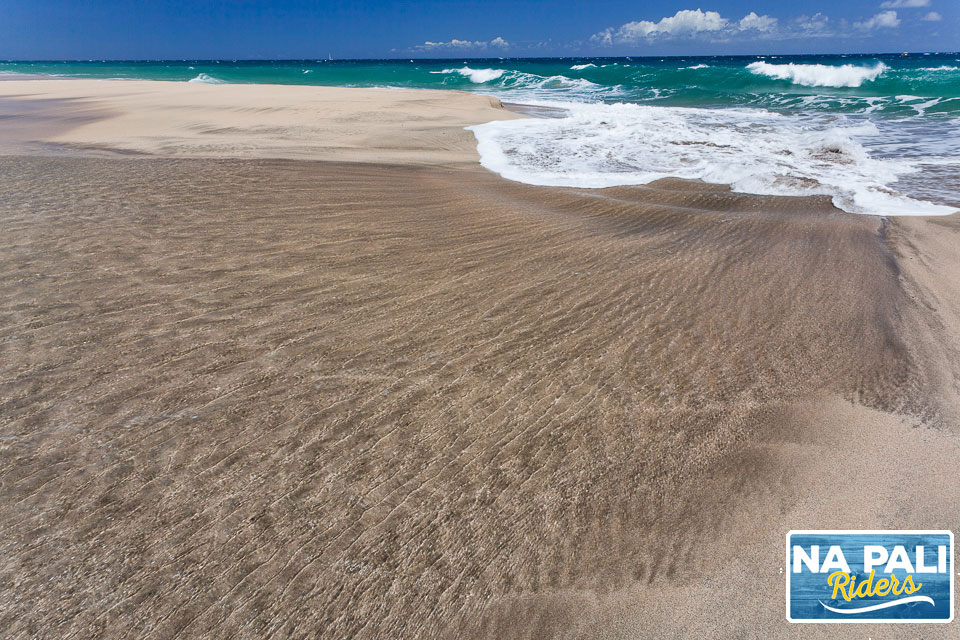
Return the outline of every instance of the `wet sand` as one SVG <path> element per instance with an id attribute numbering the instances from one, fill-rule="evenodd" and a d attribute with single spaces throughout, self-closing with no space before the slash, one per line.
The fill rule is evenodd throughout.
<path id="1" fill-rule="evenodd" d="M 790 625 L 784 620 L 783 539 L 789 528 L 960 528 L 956 375 L 960 301 L 957 217 L 890 220 L 840 213 L 824 199 L 756 197 L 679 181 L 597 191 L 531 187 L 510 182 L 459 161 L 424 164 L 257 159 L 58 157 L 0 157 L 0 625 L 10 637 L 639 638 L 864 638 L 859 625 Z M 952 626 L 870 626 L 874 638 L 951 637 Z"/>

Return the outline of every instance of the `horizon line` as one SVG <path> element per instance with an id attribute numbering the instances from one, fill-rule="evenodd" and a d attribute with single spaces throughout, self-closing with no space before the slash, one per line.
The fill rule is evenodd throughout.
<path id="1" fill-rule="evenodd" d="M 885 55 L 960 55 L 959 51 L 912 51 L 805 53 L 732 54 L 642 55 L 576 55 L 554 56 L 468 56 L 418 57 L 403 56 L 372 58 L 187 58 L 128 58 L 102 59 L 90 58 L 86 59 L 48 58 L 22 59 L 0 59 L 1 63 L 122 63 L 145 62 L 191 62 L 195 63 L 210 62 L 349 62 L 414 60 L 419 61 L 444 60 L 539 60 L 562 59 L 622 59 L 721 58 L 770 57 L 870 56 Z"/>

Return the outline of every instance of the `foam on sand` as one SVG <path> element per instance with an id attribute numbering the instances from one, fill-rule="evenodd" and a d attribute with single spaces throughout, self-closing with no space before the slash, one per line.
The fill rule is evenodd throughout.
<path id="1" fill-rule="evenodd" d="M 817 121 L 748 108 L 719 110 L 617 104 L 613 105 L 566 103 L 567 117 L 494 122 L 468 128 L 476 134 L 482 165 L 510 180 L 538 185 L 593 188 L 645 184 L 661 178 L 674 177 L 728 185 L 736 192 L 770 195 L 830 195 L 838 208 L 853 213 L 884 215 L 945 215 L 956 209 L 906 197 L 891 186 L 902 176 L 919 170 L 918 166 L 902 159 L 879 159 L 871 157 L 857 139 L 877 135 L 877 128 L 869 122 Z"/>
<path id="2" fill-rule="evenodd" d="M 881 62 L 872 67 L 865 67 L 853 65 L 846 65 L 836 66 L 817 64 L 772 64 L 761 61 L 749 64 L 746 68 L 755 74 L 782 80 L 790 80 L 793 84 L 818 87 L 858 87 L 867 81 L 873 81 L 889 68 Z"/>

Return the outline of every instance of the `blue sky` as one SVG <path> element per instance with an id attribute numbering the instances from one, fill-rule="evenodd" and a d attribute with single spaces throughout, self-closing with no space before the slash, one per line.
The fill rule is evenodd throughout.
<path id="1" fill-rule="evenodd" d="M 696 2 L 655 0 L 649 2 L 541 0 L 484 0 L 407 2 L 388 0 L 317 1 L 295 0 L 154 0 L 0 0 L 0 59 L 169 59 L 192 58 L 299 58 L 444 57 L 618 55 L 663 55 L 934 51 L 960 50 L 960 3 L 956 0 L 818 0 L 790 2 L 771 0 Z"/>

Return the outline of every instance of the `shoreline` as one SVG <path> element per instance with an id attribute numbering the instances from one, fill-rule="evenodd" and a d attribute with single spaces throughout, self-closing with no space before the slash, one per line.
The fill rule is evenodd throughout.
<path id="1" fill-rule="evenodd" d="M 0 81 L 0 153 L 92 155 L 126 157 L 261 158 L 414 164 L 426 166 L 468 166 L 477 163 L 507 179 L 529 184 L 567 188 L 603 189 L 623 183 L 573 180 L 559 176 L 540 177 L 529 169 L 510 165 L 494 143 L 480 137 L 486 126 L 467 133 L 464 129 L 515 119 L 533 119 L 532 129 L 570 114 L 567 108 L 503 101 L 491 95 L 451 89 L 406 89 L 274 84 L 216 84 L 158 80 L 57 78 L 42 76 L 29 80 Z M 952 215 L 960 212 L 951 202 L 901 194 L 899 205 L 905 214 L 891 213 L 894 201 L 874 200 L 882 190 L 847 192 L 827 183 L 837 208 L 859 215 Z M 760 195 L 777 193 L 777 197 L 819 198 L 825 194 L 781 193 L 762 182 L 759 190 L 713 179 L 690 177 Z"/>
<path id="2" fill-rule="evenodd" d="M 456 127 L 487 116 L 517 117 L 476 94 L 358 89 L 280 91 L 251 103 L 233 85 L 177 84 L 180 103 L 129 80 L 96 92 L 73 80 L 17 101 L 21 116 L 0 119 L 0 141 L 14 151 L 38 139 L 76 149 L 78 154 L 0 155 L 0 373 L 0 554 L 0 625 L 12 636 L 236 636 L 553 638 L 718 637 L 835 638 L 833 626 L 789 625 L 783 618 L 783 534 L 789 529 L 958 529 L 956 457 L 960 454 L 960 286 L 960 216 L 879 219 L 835 210 L 825 197 L 759 196 L 680 179 L 598 190 L 531 186 L 503 179 L 479 166 L 472 134 Z M 98 147 L 148 152 L 134 162 Z M 923 629 L 930 638 L 951 638 L 946 624 Z M 915 627 L 884 629 L 891 638 L 911 638 Z"/>

